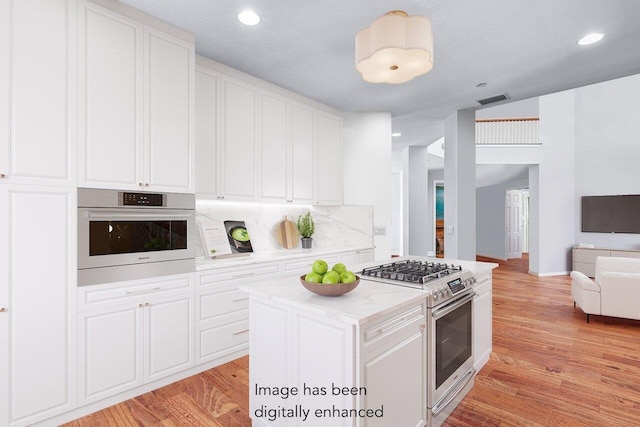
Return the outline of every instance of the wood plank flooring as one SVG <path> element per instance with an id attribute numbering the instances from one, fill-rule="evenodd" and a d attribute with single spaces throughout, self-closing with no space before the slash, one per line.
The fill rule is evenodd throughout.
<path id="1" fill-rule="evenodd" d="M 493 352 L 490 360 L 477 376 L 474 387 L 445 423 L 444 427 L 513 426 L 615 426 L 640 426 L 640 322 L 592 315 L 588 325 L 584 313 L 573 306 L 570 294 L 570 279 L 566 276 L 540 278 L 527 274 L 527 257 L 522 260 L 501 262 L 493 277 Z M 111 407 L 65 425 L 69 427 L 102 426 L 250 426 L 248 402 L 248 356 Z M 390 419 L 389 427 L 396 427 Z"/>

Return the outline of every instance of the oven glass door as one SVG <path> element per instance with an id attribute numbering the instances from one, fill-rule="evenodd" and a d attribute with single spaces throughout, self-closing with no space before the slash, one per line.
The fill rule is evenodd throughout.
<path id="1" fill-rule="evenodd" d="M 83 208 L 79 210 L 78 233 L 78 269 L 114 266 L 192 258 L 194 254 L 190 237 L 190 231 L 195 225 L 195 211 L 180 210 L 126 209 Z"/>
<path id="2" fill-rule="evenodd" d="M 438 314 L 434 311 L 435 331 L 435 373 L 436 379 L 435 388 L 438 389 L 464 365 L 469 361 L 472 355 L 472 296 L 466 298 L 466 302 L 454 304 L 455 308 L 443 310 L 443 314 Z"/>

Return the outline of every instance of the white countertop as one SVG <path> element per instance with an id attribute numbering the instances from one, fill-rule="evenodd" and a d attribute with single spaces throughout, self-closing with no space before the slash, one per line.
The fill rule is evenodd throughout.
<path id="1" fill-rule="evenodd" d="M 351 251 L 369 250 L 374 248 L 371 246 L 343 246 L 345 247 L 317 248 L 304 249 L 300 248 L 290 249 L 284 249 L 251 253 L 248 255 L 217 259 L 205 258 L 204 257 L 196 258 L 196 271 L 226 267 L 248 265 L 265 262 L 269 262 L 308 257 L 319 257 Z"/>
<path id="2" fill-rule="evenodd" d="M 353 324 L 360 325 L 391 312 L 403 306 L 417 302 L 425 298 L 424 291 L 407 287 L 391 285 L 362 279 L 357 287 L 347 294 L 333 297 L 317 295 L 303 288 L 298 275 L 271 279 L 248 285 L 241 285 L 239 289 L 252 295 L 270 299 L 294 307 L 310 311 L 338 320 Z M 472 271 L 476 275 L 490 271 L 499 264 L 491 263 L 420 257 L 403 257 L 388 260 L 383 263 L 405 259 L 424 260 L 460 265 L 465 269 Z M 382 264 L 381 261 L 354 266 L 354 273 L 365 267 Z"/>

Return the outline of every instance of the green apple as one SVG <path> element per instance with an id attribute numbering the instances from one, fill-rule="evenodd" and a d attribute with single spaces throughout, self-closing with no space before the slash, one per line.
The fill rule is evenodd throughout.
<path id="1" fill-rule="evenodd" d="M 340 274 L 340 278 L 342 283 L 351 283 L 357 280 L 357 278 L 353 272 L 349 271 L 346 271 Z"/>
<path id="2" fill-rule="evenodd" d="M 323 276 L 319 274 L 312 272 L 310 273 L 309 273 L 305 276 L 305 280 L 308 282 L 315 283 L 322 283 Z"/>
<path id="3" fill-rule="evenodd" d="M 326 261 L 322 260 L 317 260 L 313 262 L 312 267 L 312 272 L 322 275 L 326 273 L 328 269 L 328 265 Z"/>
<path id="4" fill-rule="evenodd" d="M 342 273 L 347 271 L 347 267 L 342 263 L 337 263 L 332 267 L 332 271 L 334 271 L 338 273 L 338 274 L 342 274 Z"/>
<path id="5" fill-rule="evenodd" d="M 329 271 L 323 276 L 322 281 L 323 284 L 336 284 L 340 283 L 340 277 L 338 273 L 334 271 Z"/>

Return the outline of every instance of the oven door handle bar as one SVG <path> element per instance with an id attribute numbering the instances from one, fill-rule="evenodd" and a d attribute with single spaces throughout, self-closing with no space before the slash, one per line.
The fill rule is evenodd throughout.
<path id="1" fill-rule="evenodd" d="M 432 314 L 433 319 L 436 320 L 441 317 L 442 317 L 458 308 L 474 298 L 476 294 L 473 290 L 465 296 L 451 302 L 433 311 Z"/>
<path id="2" fill-rule="evenodd" d="M 161 213 L 124 213 L 115 211 L 113 212 L 89 212 L 89 217 L 99 219 L 107 219 L 114 220 L 121 219 L 125 220 L 134 218 L 139 219 L 170 219 L 174 220 L 179 219 L 188 219 L 192 217 L 192 214 L 186 214 L 175 213 L 170 214 L 166 213 L 159 214 Z"/>
<path id="3" fill-rule="evenodd" d="M 432 413 L 435 417 L 454 400 L 459 393 L 467 384 L 473 377 L 476 369 L 472 368 L 466 372 L 464 377 L 460 379 L 456 385 L 438 402 L 434 406 L 432 409 Z"/>

